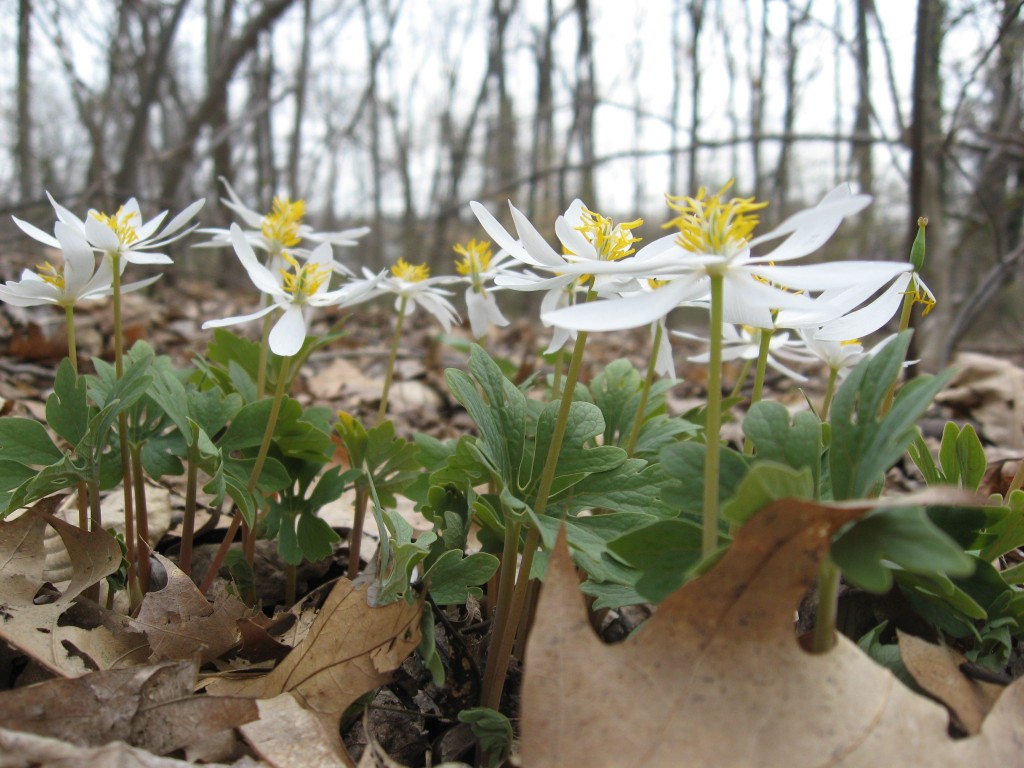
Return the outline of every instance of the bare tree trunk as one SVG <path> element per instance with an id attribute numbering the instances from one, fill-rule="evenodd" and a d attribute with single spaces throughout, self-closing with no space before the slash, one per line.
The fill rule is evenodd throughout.
<path id="1" fill-rule="evenodd" d="M 288 162 L 286 170 L 290 195 L 294 198 L 304 197 L 304 191 L 299 181 L 302 150 L 302 126 L 305 118 L 306 96 L 308 87 L 310 56 L 310 42 L 312 35 L 312 0 L 303 0 L 303 33 L 294 92 L 294 103 L 295 107 L 291 137 L 289 144 Z"/>
<path id="2" fill-rule="evenodd" d="M 208 93 L 215 93 L 219 96 L 213 101 L 207 123 L 211 134 L 212 178 L 210 182 L 212 188 L 221 191 L 219 179 L 224 178 L 230 181 L 234 179 L 231 144 L 228 140 L 229 125 L 227 81 L 218 78 L 230 36 L 234 0 L 224 0 L 218 12 L 216 0 L 206 0 L 206 73 Z M 226 209 L 218 207 L 221 217 L 226 216 Z"/>
<path id="3" fill-rule="evenodd" d="M 361 0 L 368 61 L 367 84 L 368 95 L 367 110 L 369 136 L 372 214 L 372 232 L 367 244 L 369 248 L 369 256 L 374 265 L 383 265 L 385 260 L 383 246 L 385 236 L 384 227 L 382 188 L 383 165 L 381 150 L 378 66 L 382 52 L 374 38 L 373 19 L 368 0 Z M 386 14 L 388 0 L 384 0 Z"/>
<path id="4" fill-rule="evenodd" d="M 943 178 L 941 119 L 942 115 L 941 88 L 939 76 L 945 5 L 944 0 L 918 0 L 910 134 L 911 165 L 909 190 L 910 218 L 908 222 L 905 253 L 909 254 L 917 229 L 917 219 L 921 216 L 931 217 L 933 221 L 927 232 L 928 254 L 926 273 L 938 296 L 952 297 L 951 266 L 948 253 L 944 249 L 941 190 Z M 947 310 L 940 305 L 932 316 L 932 327 L 940 325 L 938 336 L 942 335 L 941 326 L 948 324 Z M 923 346 L 919 334 L 915 334 L 909 353 L 911 357 L 920 357 Z"/>
<path id="5" fill-rule="evenodd" d="M 691 73 L 690 106 L 690 149 L 688 159 L 688 170 L 687 177 L 689 194 L 693 194 L 699 185 L 697 163 L 698 158 L 700 111 L 701 79 L 701 66 L 700 47 L 701 35 L 704 19 L 704 0 L 690 0 L 689 12 L 691 27 L 690 65 Z"/>
<path id="6" fill-rule="evenodd" d="M 679 139 L 681 118 L 684 60 L 685 48 L 681 31 L 684 0 L 674 0 L 672 7 L 671 28 L 672 74 L 672 97 L 670 111 L 670 123 L 672 151 L 670 155 L 669 180 L 669 193 L 675 195 L 684 193 L 680 188 L 680 153 Z M 696 190 L 688 189 L 684 194 L 694 194 Z"/>
<path id="7" fill-rule="evenodd" d="M 147 66 L 143 86 L 140 90 L 138 102 L 133 112 L 131 127 L 123 149 L 120 167 L 114 179 L 113 193 L 117 199 L 126 198 L 137 193 L 139 169 L 144 152 L 150 112 L 157 98 L 159 87 L 167 72 L 168 62 L 173 41 L 188 4 L 188 0 L 178 0 L 170 19 L 162 28 L 156 52 Z"/>
<path id="8" fill-rule="evenodd" d="M 758 199 L 765 199 L 764 193 L 766 177 L 762 157 L 762 137 L 764 130 L 764 111 L 766 96 L 767 53 L 770 37 L 768 18 L 770 0 L 762 0 L 760 37 L 758 51 L 758 62 L 755 69 L 750 72 L 751 90 L 750 120 L 751 132 L 751 154 L 754 194 Z"/>
<path id="9" fill-rule="evenodd" d="M 265 0 L 256 14 L 249 19 L 237 36 L 227 39 L 220 61 L 220 65 L 207 85 L 207 91 L 201 102 L 185 120 L 182 143 L 177 152 L 168 152 L 165 161 L 165 170 L 162 198 L 172 200 L 187 172 L 191 167 L 196 150 L 197 139 L 202 131 L 223 104 L 223 96 L 239 65 L 257 46 L 261 33 L 271 28 L 277 20 L 292 4 L 295 0 Z"/>
<path id="10" fill-rule="evenodd" d="M 860 192 L 871 194 L 874 190 L 873 159 L 873 143 L 871 139 L 871 117 L 873 109 L 871 98 L 871 77 L 868 32 L 868 16 L 874 12 L 874 0 L 856 0 L 856 28 L 854 47 L 856 63 L 857 95 L 853 129 L 854 139 L 851 148 L 851 159 Z M 874 234 L 874 208 L 870 206 L 860 214 L 858 225 L 858 250 L 862 253 L 868 252 L 872 243 L 876 238 Z"/>
<path id="11" fill-rule="evenodd" d="M 538 36 L 536 47 L 536 102 L 530 172 L 533 183 L 528 185 L 529 193 L 528 215 L 532 218 L 546 219 L 554 209 L 554 193 L 551 175 L 539 178 L 540 169 L 550 171 L 554 162 L 554 113 L 552 76 L 554 35 L 557 27 L 553 0 L 547 0 L 545 26 Z"/>
<path id="12" fill-rule="evenodd" d="M 580 172 L 579 185 L 571 196 L 581 198 L 590 206 L 597 208 L 594 174 L 596 162 L 594 142 L 594 114 L 596 106 L 596 86 L 590 23 L 589 0 L 574 0 L 574 8 L 578 26 L 577 51 L 575 70 L 576 79 L 573 98 L 574 118 L 570 133 L 578 142 L 580 154 Z M 565 188 L 566 174 L 562 173 L 561 195 L 563 202 L 570 196 Z"/>
<path id="13" fill-rule="evenodd" d="M 18 7 L 17 70 L 17 134 L 15 148 L 15 165 L 18 178 L 19 201 L 23 203 L 34 197 L 34 175 L 32 141 L 32 117 L 30 108 L 32 91 L 30 65 L 31 41 L 31 23 L 32 7 L 31 0 L 19 0 Z"/>
<path id="14" fill-rule="evenodd" d="M 273 198 L 278 188 L 277 171 L 274 152 L 274 137 L 270 105 L 272 96 L 273 60 L 273 44 L 266 40 L 262 46 L 266 50 L 257 52 L 251 61 L 250 84 L 250 113 L 256 115 L 253 127 L 253 142 L 256 148 L 257 197 L 260 201 L 262 210 L 270 210 Z"/>
<path id="15" fill-rule="evenodd" d="M 798 97 L 797 92 L 798 51 L 796 43 L 796 36 L 801 26 L 808 20 L 813 0 L 808 0 L 802 9 L 797 9 L 794 4 L 797 0 L 791 0 L 787 4 L 787 21 L 785 41 L 786 58 L 785 63 L 784 88 L 783 135 L 774 180 L 772 198 L 778 216 L 786 215 L 788 207 L 791 181 L 790 177 L 794 128 L 795 124 Z"/>

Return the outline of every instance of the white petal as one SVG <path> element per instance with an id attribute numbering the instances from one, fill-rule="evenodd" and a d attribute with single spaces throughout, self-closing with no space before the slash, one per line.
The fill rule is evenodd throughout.
<path id="1" fill-rule="evenodd" d="M 574 227 L 565 217 L 559 216 L 555 223 L 555 232 L 560 241 L 570 254 L 579 259 L 590 260 L 597 260 L 598 255 L 594 247 L 579 230 Z"/>
<path id="2" fill-rule="evenodd" d="M 511 236 L 487 209 L 481 204 L 475 201 L 470 201 L 471 209 L 484 229 L 500 248 L 508 252 L 514 257 L 519 259 L 526 253 L 521 243 Z"/>
<path id="3" fill-rule="evenodd" d="M 815 338 L 830 341 L 842 341 L 861 338 L 883 327 L 898 311 L 903 301 L 903 294 L 906 290 L 912 275 L 911 273 L 904 273 L 891 286 L 876 299 L 864 307 L 826 324 L 815 334 Z"/>
<path id="4" fill-rule="evenodd" d="M 195 217 L 204 206 L 205 202 L 205 198 L 195 201 L 176 216 L 172 220 L 160 234 L 161 239 L 166 238 L 179 230 Z"/>
<path id="5" fill-rule="evenodd" d="M 471 286 L 466 290 L 465 298 L 467 309 L 467 313 L 473 337 L 478 339 L 487 335 L 490 325 L 489 316 L 485 302 L 485 295 L 478 293 Z"/>
<path id="6" fill-rule="evenodd" d="M 853 283 L 872 287 L 872 293 L 898 274 L 911 270 L 913 266 L 908 263 L 877 261 L 841 261 L 820 264 L 793 266 L 779 266 L 757 265 L 747 268 L 751 273 L 759 275 L 777 285 L 796 290 L 819 290 L 849 288 Z"/>
<path id="7" fill-rule="evenodd" d="M 173 260 L 165 254 L 161 253 L 157 253 L 141 250 L 127 250 L 122 253 L 124 262 L 140 265 L 166 265 L 173 264 Z"/>
<path id="8" fill-rule="evenodd" d="M 284 295 L 280 282 L 269 269 L 260 264 L 245 234 L 237 224 L 232 224 L 230 229 L 231 241 L 237 256 L 257 289 L 272 296 L 280 297 Z"/>
<path id="9" fill-rule="evenodd" d="M 495 277 L 495 284 L 501 287 L 521 291 L 531 291 L 550 290 L 563 287 L 573 282 L 577 279 L 575 275 L 563 275 L 547 278 L 542 278 L 526 271 L 522 273 L 506 273 Z"/>
<path id="10" fill-rule="evenodd" d="M 652 334 L 660 324 L 662 332 L 659 345 L 655 352 L 656 356 L 655 365 L 655 372 L 661 376 L 674 379 L 676 375 L 673 352 L 669 335 L 663 320 L 657 323 L 652 325 Z"/>
<path id="11" fill-rule="evenodd" d="M 69 210 L 58 203 L 47 190 L 46 194 L 57 215 L 58 220 L 83 232 L 85 231 L 85 225 L 82 219 L 81 219 Z"/>
<path id="12" fill-rule="evenodd" d="M 302 306 L 292 304 L 287 307 L 281 317 L 275 324 L 270 333 L 268 339 L 271 351 L 282 357 L 289 357 L 295 355 L 301 348 L 306 336 L 306 325 Z"/>
<path id="13" fill-rule="evenodd" d="M 88 241 L 95 247 L 109 254 L 120 252 L 121 244 L 115 232 L 106 224 L 98 220 L 91 212 L 85 221 L 85 231 Z"/>
<path id="14" fill-rule="evenodd" d="M 559 269 L 565 265 L 565 260 L 557 254 L 526 217 L 510 203 L 510 207 L 517 232 L 527 253 L 532 259 L 532 263 L 537 266 Z"/>
<path id="15" fill-rule="evenodd" d="M 222 327 L 246 322 L 260 318 L 278 308 L 274 303 L 255 312 L 249 314 L 207 321 L 202 324 L 203 329 Z"/>
<path id="16" fill-rule="evenodd" d="M 697 281 L 690 279 L 681 279 L 649 292 L 635 294 L 625 298 L 594 301 L 560 309 L 542 315 L 541 320 L 548 324 L 579 330 L 596 332 L 627 329 L 649 324 L 664 317 L 682 302 L 703 292 L 703 286 Z"/>
<path id="17" fill-rule="evenodd" d="M 13 221 L 24 233 L 36 240 L 52 248 L 58 249 L 61 247 L 59 243 L 53 236 L 48 234 L 31 224 L 12 216 Z"/>
<path id="18" fill-rule="evenodd" d="M 92 249 L 82 233 L 76 229 L 62 222 L 58 221 L 55 225 L 55 235 L 60 245 L 64 259 L 64 280 L 65 286 L 64 293 L 69 296 L 77 296 L 90 280 L 96 269 L 96 257 Z"/>

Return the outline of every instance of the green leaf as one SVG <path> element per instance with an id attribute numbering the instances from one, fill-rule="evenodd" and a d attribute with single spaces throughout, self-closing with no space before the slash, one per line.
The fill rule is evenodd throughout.
<path id="1" fill-rule="evenodd" d="M 76 374 L 70 360 L 66 358 L 59 365 L 55 379 L 53 393 L 47 398 L 46 409 L 46 420 L 48 425 L 61 437 L 73 446 L 77 446 L 87 432 L 89 415 L 88 411 L 86 378 Z"/>
<path id="2" fill-rule="evenodd" d="M 333 530 L 327 522 L 317 516 L 313 512 L 307 511 L 299 515 L 296 531 L 298 545 L 306 559 L 313 562 L 329 557 L 333 552 L 333 544 L 340 540 L 339 534 Z"/>
<path id="3" fill-rule="evenodd" d="M 392 551 L 392 557 L 387 571 L 381 574 L 381 582 L 377 597 L 379 605 L 385 605 L 402 598 L 408 591 L 414 567 L 427 557 L 431 545 L 436 539 L 436 535 L 431 532 L 423 533 L 414 541 L 412 527 L 394 510 L 384 509 L 383 514 L 383 521 L 390 536 L 390 544 Z"/>
<path id="4" fill-rule="evenodd" d="M 496 768 L 504 763 L 505 759 L 511 754 L 513 739 L 513 733 L 511 725 L 507 717 L 498 711 L 487 708 L 472 708 L 460 711 L 458 715 L 460 722 L 469 723 L 476 738 L 485 756 L 487 768 Z"/>
<path id="5" fill-rule="evenodd" d="M 703 444 L 691 442 L 683 442 L 666 447 L 660 454 L 662 471 L 669 480 L 663 487 L 662 496 L 667 504 L 699 519 L 702 514 L 703 505 L 705 448 Z M 720 504 L 735 494 L 740 482 L 748 470 L 747 458 L 735 451 L 723 446 L 720 455 Z"/>
<path id="6" fill-rule="evenodd" d="M 808 469 L 811 473 L 814 490 L 818 487 L 821 466 L 822 444 L 821 422 L 813 413 L 806 411 L 798 413 L 791 418 L 787 409 L 780 403 L 762 400 L 752 405 L 743 423 L 744 434 L 754 443 L 759 461 L 765 459 L 783 464 L 795 470 Z"/>
<path id="7" fill-rule="evenodd" d="M 956 443 L 960 433 L 960 427 L 955 422 L 947 422 L 944 426 L 939 452 L 939 462 L 946 482 L 953 485 L 960 484 L 960 466 L 957 456 Z"/>
<path id="8" fill-rule="evenodd" d="M 762 508 L 771 502 L 789 498 L 802 499 L 815 499 L 816 484 L 810 468 L 805 466 L 799 469 L 767 460 L 762 460 L 759 453 L 757 460 L 740 482 L 733 497 L 721 507 L 722 517 L 737 524 L 743 524 Z"/>
<path id="9" fill-rule="evenodd" d="M 436 632 L 433 611 L 425 610 L 421 614 L 421 640 L 417 650 L 424 665 L 431 674 L 432 681 L 435 686 L 441 687 L 445 685 L 446 676 L 443 662 L 437 648 L 435 633 Z"/>
<path id="10" fill-rule="evenodd" d="M 990 561 L 1024 545 L 1024 491 L 1017 489 L 1009 495 L 1008 504 L 1002 508 L 1007 512 L 1000 521 L 989 527 L 989 532 L 995 535 L 994 540 L 987 544 L 980 554 L 982 559 Z"/>
<path id="11" fill-rule="evenodd" d="M 920 507 L 879 509 L 854 522 L 837 537 L 832 544 L 831 555 L 850 583 L 872 592 L 885 593 L 891 588 L 893 580 L 892 563 L 911 573 L 963 576 L 973 572 L 974 560 L 963 552 L 952 539 L 935 526 Z"/>
<path id="12" fill-rule="evenodd" d="M 462 551 L 450 549 L 444 552 L 427 571 L 423 578 L 435 603 L 439 605 L 464 604 L 470 595 L 480 598 L 482 591 L 478 586 L 486 583 L 498 568 L 500 560 L 496 557 L 485 553 L 476 553 L 463 557 Z"/>
<path id="13" fill-rule="evenodd" d="M 618 537 L 608 542 L 608 550 L 637 570 L 640 574 L 635 583 L 635 590 L 648 601 L 658 603 L 688 580 L 688 576 L 702 559 L 702 526 L 689 520 L 678 519 L 674 520 L 658 520 Z"/>
<path id="14" fill-rule="evenodd" d="M 972 425 L 968 424 L 963 427 L 956 441 L 956 450 L 957 462 L 959 467 L 962 487 L 970 491 L 977 491 L 984 476 L 987 465 L 985 453 L 977 434 Z"/>
<path id="15" fill-rule="evenodd" d="M 882 666 L 888 669 L 908 687 L 912 690 L 917 690 L 917 683 L 907 669 L 902 660 L 898 643 L 882 643 L 881 636 L 888 626 L 888 622 L 884 621 L 858 639 L 857 644 L 866 654 Z"/>
<path id="16" fill-rule="evenodd" d="M 0 458 L 29 466 L 36 465 L 48 465 L 63 459 L 63 453 L 53 442 L 43 425 L 36 420 L 16 417 L 0 418 Z"/>
<path id="17" fill-rule="evenodd" d="M 847 378 L 833 402 L 831 417 L 832 434 L 829 452 L 829 463 L 833 497 L 837 500 L 870 497 L 882 483 L 885 472 L 895 464 L 917 436 L 916 422 L 951 375 L 949 371 L 936 377 L 919 376 L 904 385 L 896 397 L 891 409 L 884 415 L 880 413 L 883 401 L 899 375 L 910 339 L 910 332 L 904 332 L 875 355 L 861 362 Z"/>

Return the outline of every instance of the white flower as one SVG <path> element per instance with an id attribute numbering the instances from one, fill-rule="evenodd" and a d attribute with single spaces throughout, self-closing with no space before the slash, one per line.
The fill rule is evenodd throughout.
<path id="1" fill-rule="evenodd" d="M 204 322 L 203 329 L 232 325 L 259 318 L 275 310 L 281 310 L 281 315 L 271 330 L 268 340 L 271 351 L 282 357 L 294 356 L 301 348 L 306 338 L 306 307 L 347 306 L 366 300 L 374 295 L 380 275 L 361 281 L 353 281 L 334 291 L 327 290 L 332 270 L 332 257 L 330 245 L 326 242 L 311 252 L 307 261 L 303 265 L 286 253 L 281 254 L 292 271 L 281 270 L 280 278 L 260 263 L 239 225 L 233 224 L 230 231 L 233 247 L 253 283 L 271 302 L 255 313 Z"/>
<path id="2" fill-rule="evenodd" d="M 0 287 L 0 299 L 12 305 L 22 307 L 51 304 L 67 308 L 81 301 L 94 300 L 112 294 L 112 269 L 110 259 L 101 259 L 97 268 L 97 259 L 90 244 L 80 232 L 60 221 L 55 224 L 54 237 L 63 257 L 63 263 L 57 267 L 47 261 L 37 272 L 25 269 L 19 282 L 8 281 Z M 155 282 L 160 275 L 145 280 L 121 286 L 122 292 L 141 289 Z"/>
<path id="3" fill-rule="evenodd" d="M 776 266 L 777 262 L 791 261 L 811 253 L 825 243 L 846 216 L 856 213 L 871 201 L 867 195 L 853 195 L 845 184 L 828 195 L 815 207 L 796 214 L 765 235 L 750 239 L 758 220 L 757 212 L 766 205 L 747 198 L 721 199 L 728 186 L 710 198 L 704 189 L 694 198 L 682 198 L 669 204 L 681 214 L 671 223 L 681 230 L 669 243 L 667 237 L 652 243 L 632 259 L 596 265 L 570 265 L 566 269 L 573 273 L 585 271 L 642 279 L 655 279 L 665 284 L 650 292 L 634 293 L 623 298 L 589 303 L 549 313 L 544 319 L 551 323 L 588 331 L 618 330 L 653 322 L 684 302 L 707 297 L 710 275 L 721 276 L 724 285 L 723 308 L 725 322 L 764 328 L 773 327 L 772 311 L 787 309 L 808 311 L 813 305 L 804 291 L 819 291 L 857 284 L 871 287 L 872 292 L 912 266 L 908 263 L 856 261 L 796 266 Z M 786 239 L 772 251 L 762 256 L 751 256 L 751 248 L 782 237 Z"/>
<path id="4" fill-rule="evenodd" d="M 168 212 L 164 211 L 146 222 L 142 217 L 136 198 L 129 199 L 113 216 L 90 210 L 84 221 L 59 204 L 47 193 L 60 222 L 82 235 L 92 248 L 117 263 L 122 273 L 127 263 L 142 264 L 168 264 L 173 263 L 169 256 L 156 250 L 185 236 L 194 229 L 195 225 L 184 229 L 202 207 L 205 201 L 200 200 L 193 202 L 161 229 L 162 224 Z M 28 235 L 41 242 L 54 248 L 62 247 L 58 240 L 35 227 L 15 218 L 16 224 Z"/>
<path id="5" fill-rule="evenodd" d="M 390 270 L 390 274 L 380 279 L 378 291 L 395 295 L 395 310 L 411 314 L 418 305 L 432 315 L 444 328 L 446 333 L 450 332 L 453 324 L 458 321 L 458 313 L 447 297 L 453 293 L 439 286 L 455 282 L 459 278 L 449 277 L 429 277 L 429 269 L 425 264 L 413 265 L 400 258 Z M 364 267 L 364 274 L 368 278 L 372 276 Z"/>
<path id="6" fill-rule="evenodd" d="M 766 360 L 766 364 L 795 381 L 803 383 L 807 381 L 806 377 L 781 362 L 780 358 L 793 362 L 805 363 L 812 362 L 816 359 L 806 353 L 806 348 L 801 339 L 794 339 L 787 333 L 774 332 L 769 342 L 769 352 Z M 738 328 L 731 324 L 724 324 L 722 331 L 723 342 L 722 357 L 723 362 L 734 360 L 758 360 L 763 329 L 746 326 Z M 707 339 L 681 331 L 673 331 L 672 334 L 678 337 L 707 343 Z M 709 352 L 687 358 L 692 362 L 706 363 L 710 360 Z"/>
<path id="7" fill-rule="evenodd" d="M 488 288 L 486 283 L 509 271 L 508 262 L 510 257 L 507 251 L 502 250 L 494 256 L 489 243 L 472 239 L 467 243 L 454 245 L 454 250 L 464 258 L 455 262 L 456 270 L 468 283 L 465 295 L 468 316 L 472 333 L 475 338 L 484 338 L 487 334 L 491 324 L 502 327 L 509 324 L 498 306 L 493 294 L 493 289 Z"/>
<path id="8" fill-rule="evenodd" d="M 824 323 L 816 333 L 816 338 L 825 341 L 839 341 L 867 336 L 885 325 L 900 309 L 906 295 L 911 294 L 915 302 L 926 305 L 923 314 L 927 314 L 935 304 L 934 295 L 917 273 L 906 272 L 898 276 L 888 288 L 870 303 L 837 319 Z M 834 298 L 834 303 L 839 304 L 843 303 L 843 294 Z"/>
<path id="9" fill-rule="evenodd" d="M 227 192 L 227 198 L 221 198 L 222 203 L 234 212 L 249 229 L 243 229 L 243 233 L 252 247 L 268 254 L 268 262 L 272 269 L 283 268 L 281 254 L 286 251 L 305 260 L 311 253 L 309 249 L 298 247 L 303 241 L 342 247 L 358 245 L 358 240 L 371 230 L 367 227 L 354 228 L 335 232 L 319 232 L 302 222 L 305 212 L 305 201 L 274 197 L 272 211 L 264 215 L 246 206 L 226 179 L 221 177 Z M 229 229 L 217 228 L 207 228 L 198 231 L 213 236 L 210 240 L 195 247 L 224 247 L 233 243 Z M 338 261 L 331 266 L 337 272 L 348 275 L 353 273 Z"/>

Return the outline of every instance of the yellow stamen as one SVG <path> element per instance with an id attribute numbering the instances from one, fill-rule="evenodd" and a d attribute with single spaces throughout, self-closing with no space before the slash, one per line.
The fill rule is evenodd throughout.
<path id="1" fill-rule="evenodd" d="M 632 230 L 642 225 L 643 219 L 638 219 L 613 225 L 612 220 L 596 212 L 583 208 L 581 218 L 582 224 L 576 227 L 593 246 L 597 252 L 598 258 L 604 261 L 616 261 L 624 258 L 634 253 L 633 244 L 642 239 L 632 236 Z"/>
<path id="2" fill-rule="evenodd" d="M 330 265 L 312 262 L 301 264 L 290 254 L 282 251 L 282 256 L 292 270 L 281 269 L 284 290 L 292 295 L 295 301 L 301 302 L 314 294 L 329 279 L 331 272 Z"/>
<path id="3" fill-rule="evenodd" d="M 429 278 L 429 269 L 425 263 L 417 265 L 412 265 L 400 258 L 395 265 L 391 267 L 391 272 L 393 276 L 401 280 L 412 283 L 421 282 Z"/>
<path id="4" fill-rule="evenodd" d="M 261 232 L 265 238 L 283 248 L 292 247 L 300 243 L 301 239 L 298 231 L 305 213 L 305 204 L 303 200 L 290 201 L 290 199 L 274 196 L 272 212 L 263 217 L 261 225 Z"/>
<path id="5" fill-rule="evenodd" d="M 850 340 L 841 341 L 840 344 L 841 347 L 847 346 L 860 345 L 861 343 L 860 339 L 848 339 Z"/>
<path id="6" fill-rule="evenodd" d="M 758 202 L 753 198 L 734 198 L 723 202 L 722 197 L 732 185 L 731 180 L 718 193 L 709 197 L 706 188 L 701 188 L 695 197 L 679 196 L 667 196 L 668 206 L 681 214 L 667 223 L 665 227 L 676 226 L 680 231 L 677 241 L 680 246 L 694 253 L 730 256 L 745 248 L 751 234 L 759 222 L 756 212 L 766 207 L 768 202 Z"/>
<path id="7" fill-rule="evenodd" d="M 47 261 L 42 265 L 37 268 L 39 277 L 45 282 L 53 286 L 62 292 L 65 288 L 65 281 L 63 267 L 59 268 Z"/>
<path id="8" fill-rule="evenodd" d="M 114 215 L 110 215 L 93 211 L 91 215 L 97 220 L 110 228 L 114 233 L 121 245 L 130 245 L 138 241 L 138 234 L 133 220 L 139 217 L 135 211 L 126 211 L 122 205 Z"/>
<path id="9" fill-rule="evenodd" d="M 455 262 L 456 271 L 461 275 L 470 275 L 477 276 L 488 269 L 493 254 L 490 243 L 471 239 L 467 244 L 455 244 L 454 251 L 464 258 Z"/>

